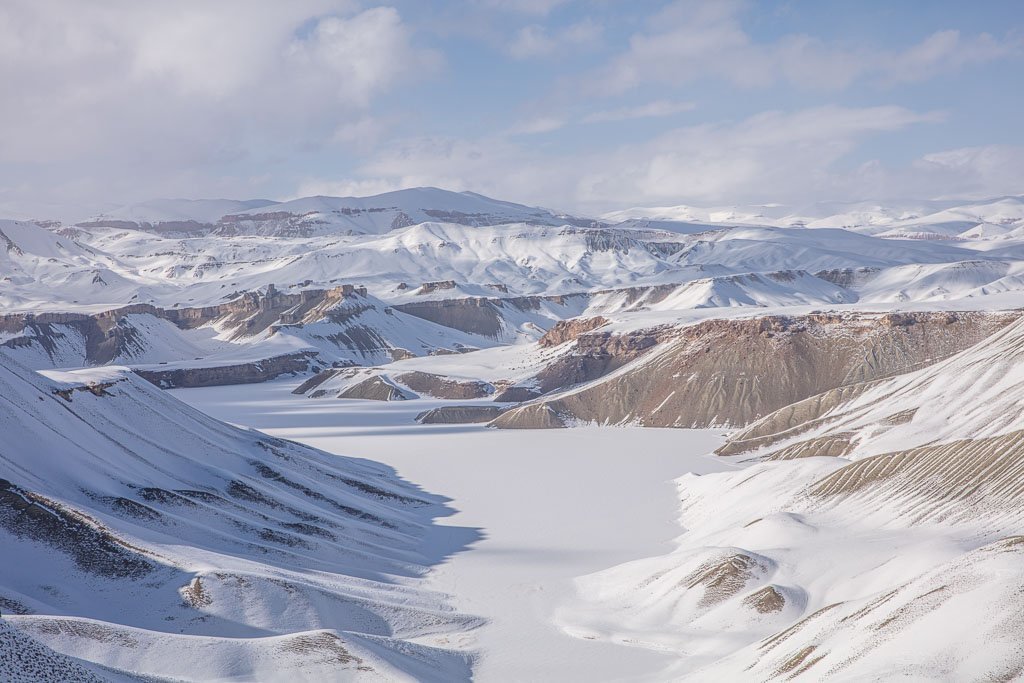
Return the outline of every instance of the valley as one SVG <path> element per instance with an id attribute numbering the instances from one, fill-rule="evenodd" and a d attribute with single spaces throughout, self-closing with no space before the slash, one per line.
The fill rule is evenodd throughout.
<path id="1" fill-rule="evenodd" d="M 711 455 L 722 434 L 716 430 L 612 429 L 592 428 L 558 432 L 519 431 L 510 437 L 480 425 L 420 426 L 414 420 L 424 401 L 385 402 L 360 400 L 308 405 L 293 398 L 294 382 L 278 381 L 257 388 L 225 387 L 174 390 L 175 397 L 218 418 L 326 450 L 385 462 L 404 478 L 445 493 L 457 513 L 440 521 L 434 535 L 460 534 L 464 528 L 481 528 L 482 538 L 431 573 L 426 585 L 451 596 L 457 610 L 485 618 L 488 625 L 459 639 L 443 639 L 481 653 L 473 672 L 481 680 L 558 681 L 572 676 L 605 680 L 655 680 L 671 658 L 619 644 L 573 638 L 554 626 L 553 615 L 573 593 L 573 578 L 627 560 L 666 549 L 676 532 L 672 519 L 676 513 L 671 480 L 687 471 L 703 473 L 732 468 Z M 624 449 L 634 453 L 628 458 L 620 457 Z"/>
<path id="2" fill-rule="evenodd" d="M 0 609 L 14 649 L 0 649 L 0 664 L 30 651 L 45 671 L 101 680 L 637 680 L 880 677 L 897 662 L 907 677 L 1000 678 L 1024 667 L 1016 642 L 1018 573 L 1024 384 L 1019 373 L 1024 319 L 1024 200 L 1017 198 L 900 208 L 803 207 L 792 214 L 652 209 L 585 219 L 468 194 L 423 188 L 366 198 L 312 198 L 272 204 L 165 201 L 125 207 L 100 216 L 1 223 L 0 346 L 4 439 L 0 446 L 0 536 L 21 562 L 0 569 Z M 975 625 L 977 638 L 942 630 L 960 617 Z"/>
<path id="3" fill-rule="evenodd" d="M 0 409 L 0 683 L 1024 683 L 1024 17 L 1022 2 L 890 2 L 703 0 L 89 0 L 0 0 Z"/>

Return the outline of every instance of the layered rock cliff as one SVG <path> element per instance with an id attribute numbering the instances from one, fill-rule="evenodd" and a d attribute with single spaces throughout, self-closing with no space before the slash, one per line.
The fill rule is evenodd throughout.
<path id="1" fill-rule="evenodd" d="M 838 314 L 834 313 L 707 321 L 681 328 L 650 330 L 619 335 L 596 331 L 578 336 L 575 349 L 538 375 L 538 383 L 548 391 L 558 386 L 563 390 L 506 412 L 492 424 L 500 428 L 529 428 L 573 425 L 578 423 L 629 424 L 663 427 L 743 426 L 776 410 L 828 390 L 914 370 L 950 356 L 978 342 L 1016 318 L 1019 314 L 945 313 Z"/>

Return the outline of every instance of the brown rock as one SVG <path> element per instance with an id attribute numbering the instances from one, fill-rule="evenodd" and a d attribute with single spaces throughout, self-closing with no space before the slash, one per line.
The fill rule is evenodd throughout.
<path id="1" fill-rule="evenodd" d="M 608 323 L 607 319 L 601 316 L 590 318 L 577 318 L 559 321 L 538 340 L 539 345 L 546 348 L 560 345 L 569 341 L 575 340 L 581 335 L 594 330 Z"/>
<path id="2" fill-rule="evenodd" d="M 894 314 L 826 313 L 795 317 L 775 316 L 747 319 L 708 320 L 688 327 L 622 335 L 594 332 L 579 336 L 576 349 L 536 376 L 542 390 L 568 387 L 573 383 L 590 382 L 586 387 L 544 397 L 540 403 L 551 409 L 543 415 L 537 404 L 527 404 L 504 413 L 493 425 L 505 428 L 543 423 L 549 427 L 552 414 L 565 425 L 575 421 L 667 427 L 743 426 L 772 412 L 834 388 L 908 372 L 950 356 L 978 342 L 1018 317 L 1019 313 L 996 314 L 971 312 Z M 601 382 L 594 380 L 626 364 L 630 367 Z M 643 356 L 656 346 L 658 351 L 645 360 Z"/>
<path id="3" fill-rule="evenodd" d="M 397 381 L 418 393 L 425 394 L 438 398 L 460 400 L 483 398 L 493 393 L 494 387 L 486 382 L 475 380 L 457 380 L 429 373 L 415 371 L 395 376 Z"/>

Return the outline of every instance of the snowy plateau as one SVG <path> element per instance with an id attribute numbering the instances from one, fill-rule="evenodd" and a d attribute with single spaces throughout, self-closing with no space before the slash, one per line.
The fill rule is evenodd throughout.
<path id="1" fill-rule="evenodd" d="M 288 201 L 160 200 L 90 212 L 3 216 L 0 234 L 0 681 L 1006 681 L 1024 678 L 1024 199 L 794 205 L 639 207 L 588 217 L 430 187 L 366 197 L 309 197 Z"/>

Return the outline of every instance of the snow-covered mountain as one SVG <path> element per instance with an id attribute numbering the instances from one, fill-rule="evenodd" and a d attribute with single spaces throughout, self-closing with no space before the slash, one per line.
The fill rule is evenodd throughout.
<path id="1" fill-rule="evenodd" d="M 754 225 L 782 227 L 840 228 L 889 237 L 941 240 L 1020 238 L 1024 235 L 1024 196 L 1010 196 L 991 199 L 970 201 L 952 200 L 873 202 L 823 202 L 805 206 L 788 206 L 779 204 L 701 208 L 685 205 L 662 207 L 638 207 L 606 213 L 601 218 L 608 223 L 651 227 L 687 233 L 711 225 Z"/>
<path id="2" fill-rule="evenodd" d="M 511 223 L 558 225 L 569 223 L 589 225 L 591 221 L 519 204 L 492 199 L 472 192 L 453 192 L 436 188 L 424 187 L 395 191 L 368 197 L 341 197 L 313 196 L 278 202 L 258 199 L 245 201 L 164 199 L 123 206 L 73 223 L 81 228 L 106 227 L 142 230 L 159 234 L 188 235 L 249 235 L 269 237 L 308 237 L 318 235 L 380 234 L 428 221 L 437 221 L 473 226 L 484 226 Z"/>
<path id="3" fill-rule="evenodd" d="M 923 369 L 891 379 L 844 386 L 781 409 L 734 435 L 720 452 L 739 459 L 762 458 L 766 461 L 731 472 L 679 479 L 683 533 L 673 553 L 627 564 L 578 580 L 580 599 L 560 613 L 562 627 L 579 637 L 627 640 L 634 645 L 679 653 L 678 679 L 741 680 L 752 674 L 759 678 L 873 680 L 891 678 L 985 680 L 1020 668 L 1020 574 L 1024 569 L 1021 539 L 1024 525 L 1017 497 L 1024 484 L 1024 386 L 1021 376 L 1024 322 L 1018 321 L 961 353 Z"/>
<path id="4" fill-rule="evenodd" d="M 662 231 L 513 224 L 487 227 L 428 222 L 379 235 L 296 238 L 240 236 L 166 237 L 135 230 L 99 228 L 56 235 L 30 223 L 6 222 L 7 248 L 8 276 L 0 282 L 0 302 L 6 310 L 63 310 L 145 303 L 168 307 L 214 305 L 272 283 L 280 289 L 361 284 L 378 297 L 396 303 L 414 300 L 527 295 L 560 295 L 647 285 L 678 284 L 711 277 L 800 270 L 823 276 L 855 292 L 859 299 L 874 302 L 952 301 L 1021 290 L 1019 265 L 1024 259 L 1024 250 L 1017 241 L 961 242 L 882 238 L 836 229 L 737 227 L 685 236 Z"/>
<path id="5" fill-rule="evenodd" d="M 468 664 L 466 655 L 426 645 L 477 625 L 476 619 L 453 612 L 442 596 L 418 588 L 416 577 L 462 545 L 421 547 L 433 517 L 447 513 L 440 499 L 401 481 L 391 470 L 371 462 L 340 457 L 216 422 L 121 369 L 37 375 L 5 355 L 0 364 L 0 529 L 5 559 L 0 568 L 0 605 L 5 618 L 23 634 L 68 657 L 126 672 L 128 678 L 284 680 L 358 673 L 378 679 L 465 677 Z M 0 665 L 13 661 L 12 642 L 0 637 Z"/>
<path id="6" fill-rule="evenodd" d="M 583 641 L 624 643 L 679 655 L 667 679 L 880 678 L 895 670 L 910 678 L 998 679 L 1019 670 L 1019 592 L 1021 516 L 1015 503 L 1022 484 L 1024 203 L 1018 196 L 985 201 L 628 210 L 592 221 L 470 194 L 423 188 L 364 198 L 313 197 L 289 201 L 157 200 L 62 223 L 0 220 L 0 542 L 19 561 L 0 565 L 0 677 L 29 658 L 43 677 L 105 680 L 350 678 L 464 680 L 473 675 L 473 604 L 424 587 L 421 577 L 479 537 L 472 529 L 432 527 L 450 508 L 386 468 L 226 425 L 181 404 L 161 388 L 245 392 L 217 406 L 261 406 L 291 436 L 333 440 L 334 423 L 364 417 L 342 439 L 395 438 L 390 455 L 432 435 L 514 440 L 545 453 L 581 432 L 505 432 L 603 425 L 715 429 L 714 473 L 679 480 L 684 532 L 675 551 L 580 578 L 575 595 L 556 611 L 533 610 Z M 313 415 L 329 415 L 331 426 L 304 431 Z"/>
<path id="7" fill-rule="evenodd" d="M 414 355 L 533 342 L 561 320 L 605 315 L 621 330 L 683 325 L 715 315 L 732 316 L 747 309 L 805 314 L 815 307 L 846 310 L 980 310 L 1012 308 L 1024 289 L 1024 245 L 1006 230 L 996 239 L 910 239 L 845 229 L 705 224 L 679 232 L 631 222 L 615 227 L 569 225 L 569 217 L 473 195 L 426 188 L 357 199 L 315 198 L 271 205 L 264 201 L 154 201 L 111 214 L 111 220 L 68 229 L 14 221 L 0 222 L 4 276 L 0 283 L 0 302 L 6 315 L 1 342 L 34 368 L 127 363 L 166 384 L 250 381 L 341 364 L 377 364 Z M 1012 222 L 1013 197 L 972 207 L 922 204 L 929 209 Z M 283 214 L 327 221 L 313 231 L 270 229 L 253 216 Z M 379 221 L 395 206 L 417 224 L 392 228 Z M 345 286 L 351 288 L 341 308 L 324 302 Z M 172 230 L 174 221 L 221 226 L 209 229 Z M 340 222 L 373 220 L 359 229 L 337 229 Z M 238 218 L 204 224 L 223 210 Z M 237 220 L 254 229 L 226 229 Z"/>

